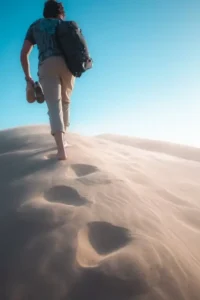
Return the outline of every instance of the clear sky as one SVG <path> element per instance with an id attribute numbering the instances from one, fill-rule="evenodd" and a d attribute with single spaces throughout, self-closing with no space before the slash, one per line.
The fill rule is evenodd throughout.
<path id="1" fill-rule="evenodd" d="M 71 113 L 71 126 L 70 130 L 88 135 L 103 133 L 114 133 L 172 141 L 196 145 L 200 145 L 200 0 L 67 0 L 63 1 L 69 19 L 77 21 L 87 39 L 90 51 L 94 61 L 94 68 L 77 80 L 72 98 Z M 25 33 L 30 24 L 42 15 L 44 1 L 40 0 L 29 1 L 25 0 L 18 1 L 12 0 L 5 2 L 1 9 L 0 28 L 0 88 L 1 94 L 0 129 L 24 125 L 48 123 L 46 104 L 27 104 L 25 97 L 25 83 L 19 60 L 19 56 Z M 33 50 L 31 57 L 31 64 L 32 76 L 37 80 L 37 49 Z"/>

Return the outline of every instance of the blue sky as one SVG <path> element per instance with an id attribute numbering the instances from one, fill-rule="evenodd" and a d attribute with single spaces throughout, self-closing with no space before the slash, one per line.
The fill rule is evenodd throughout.
<path id="1" fill-rule="evenodd" d="M 94 68 L 77 80 L 72 98 L 71 113 L 71 125 L 70 130 L 87 135 L 103 133 L 113 133 L 157 139 L 196 145 L 200 145 L 200 17 L 200 0 L 103 0 L 99 1 L 89 0 L 69 0 L 63 1 L 69 19 L 77 21 L 82 29 L 87 40 L 91 54 L 94 60 Z M 26 102 L 24 77 L 19 60 L 19 54 L 28 25 L 41 16 L 44 2 L 40 0 L 29 1 L 25 0 L 17 1 L 12 0 L 4 3 L 1 13 L 0 52 L 1 67 L 0 78 L 1 103 L 0 118 L 0 129 L 24 125 L 48 123 L 47 109 L 45 104 L 41 105 L 35 103 L 31 105 Z M 31 64 L 32 76 L 37 80 L 37 48 L 31 55 Z"/>

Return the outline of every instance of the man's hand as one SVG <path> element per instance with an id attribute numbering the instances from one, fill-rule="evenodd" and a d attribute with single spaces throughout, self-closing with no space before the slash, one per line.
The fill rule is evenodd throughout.
<path id="1" fill-rule="evenodd" d="M 34 80 L 29 76 L 25 78 L 26 81 L 31 83 L 34 84 Z"/>

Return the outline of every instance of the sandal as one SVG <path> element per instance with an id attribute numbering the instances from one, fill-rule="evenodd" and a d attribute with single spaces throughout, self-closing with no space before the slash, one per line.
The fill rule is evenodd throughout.
<path id="1" fill-rule="evenodd" d="M 42 87 L 39 82 L 35 82 L 34 87 L 35 94 L 37 102 L 41 104 L 42 103 L 45 101 L 44 94 L 42 88 Z"/>

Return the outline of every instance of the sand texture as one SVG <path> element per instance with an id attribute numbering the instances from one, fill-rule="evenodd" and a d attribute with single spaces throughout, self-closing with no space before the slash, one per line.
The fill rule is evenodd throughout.
<path id="1" fill-rule="evenodd" d="M 70 133 L 67 139 L 72 146 L 68 148 L 69 161 L 56 161 L 54 143 L 47 126 L 32 126 L 0 131 L 0 299 L 5 300 L 193 300 L 200 299 L 200 149 L 191 148 L 167 143 L 136 139 L 128 137 L 105 135 L 94 137 L 86 137 Z"/>

